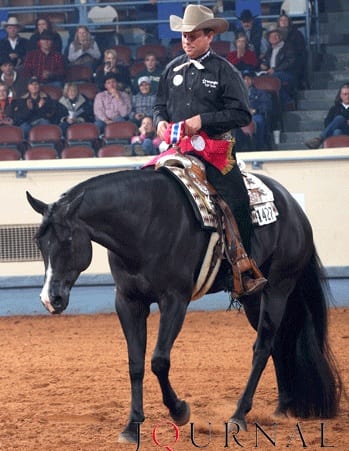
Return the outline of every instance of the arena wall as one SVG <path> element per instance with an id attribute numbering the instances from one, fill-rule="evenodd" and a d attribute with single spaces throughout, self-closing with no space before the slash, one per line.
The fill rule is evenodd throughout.
<path id="1" fill-rule="evenodd" d="M 273 177 L 286 187 L 302 205 L 313 226 L 315 242 L 321 259 L 326 267 L 337 268 L 349 268 L 349 240 L 347 230 L 349 219 L 349 147 L 340 149 L 324 149 L 313 151 L 281 151 L 245 153 L 238 156 L 245 161 L 247 170 L 256 174 L 260 173 Z M 33 196 L 49 203 L 57 199 L 61 193 L 83 180 L 96 175 L 122 169 L 138 169 L 148 157 L 136 157 L 128 158 L 121 157 L 117 158 L 42 161 L 1 162 L 0 169 L 1 210 L 0 221 L 1 247 L 8 246 L 12 249 L 18 243 L 9 243 L 13 238 L 11 234 L 9 239 L 4 230 L 12 231 L 17 228 L 21 230 L 34 228 L 40 223 L 40 217 L 31 208 L 27 202 L 25 192 L 29 191 Z M 41 260 L 6 255 L 2 252 L 0 260 L 0 278 L 43 276 L 43 264 Z M 85 273 L 89 275 L 98 275 L 109 274 L 106 249 L 94 244 L 93 262 Z M 30 236 L 23 241 L 32 241 Z"/>

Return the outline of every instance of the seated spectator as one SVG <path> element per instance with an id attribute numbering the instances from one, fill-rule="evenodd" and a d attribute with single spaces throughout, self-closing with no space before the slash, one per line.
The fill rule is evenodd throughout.
<path id="1" fill-rule="evenodd" d="M 59 33 L 53 30 L 52 24 L 48 18 L 44 17 L 38 17 L 35 22 L 35 28 L 34 32 L 30 38 L 29 43 L 28 50 L 34 50 L 38 49 L 39 45 L 39 41 L 41 33 L 45 30 L 51 32 L 53 39 L 53 49 L 57 52 L 62 54 L 62 39 Z"/>
<path id="2" fill-rule="evenodd" d="M 9 92 L 8 88 L 4 82 L 0 82 L 0 126 L 5 125 L 13 125 L 13 120 L 11 116 L 12 112 L 11 107 L 12 97 L 9 96 Z"/>
<path id="3" fill-rule="evenodd" d="M 162 140 L 157 136 L 152 117 L 150 116 L 144 116 L 141 122 L 139 129 L 139 135 L 135 136 L 131 138 L 132 149 L 133 155 L 155 155 L 159 153 L 159 146 Z"/>
<path id="4" fill-rule="evenodd" d="M 295 51 L 290 43 L 286 45 L 284 40 L 282 39 L 282 35 L 279 29 L 273 29 L 268 32 L 268 39 L 271 45 L 261 63 L 260 69 L 266 73 L 275 76 L 280 79 L 281 83 L 280 94 L 280 101 L 283 109 L 287 110 L 288 105 L 293 102 L 295 94 L 296 60 Z"/>
<path id="5" fill-rule="evenodd" d="M 62 87 L 65 71 L 65 67 L 62 54 L 53 49 L 53 35 L 48 31 L 44 31 L 40 34 L 39 41 L 39 49 L 28 52 L 24 64 L 23 71 L 23 75 L 29 78 L 32 77 L 37 77 L 40 84 L 47 84 Z"/>
<path id="6" fill-rule="evenodd" d="M 132 96 L 132 111 L 128 117 L 140 127 L 142 119 L 146 116 L 152 116 L 153 107 L 155 102 L 155 95 L 151 91 L 151 81 L 149 77 L 143 76 L 138 79 L 138 93 Z"/>
<path id="7" fill-rule="evenodd" d="M 114 122 L 128 120 L 131 112 L 131 100 L 129 94 L 118 89 L 117 74 L 110 73 L 105 76 L 104 86 L 105 90 L 97 94 L 94 101 L 94 109 L 95 123 L 101 132 L 103 134 L 105 125 Z"/>
<path id="8" fill-rule="evenodd" d="M 256 55 L 259 60 L 264 57 L 265 54 L 269 47 L 268 41 L 264 38 L 264 31 L 262 26 L 261 21 L 253 16 L 250 10 L 246 9 L 241 12 L 240 18 L 239 16 L 240 23 L 237 24 L 236 29 L 236 33 L 243 32 L 246 36 L 250 45 L 250 49 L 254 51 Z"/>
<path id="9" fill-rule="evenodd" d="M 110 73 L 117 75 L 118 85 L 118 89 L 121 91 L 125 91 L 131 95 L 131 79 L 129 70 L 126 66 L 117 64 L 117 51 L 114 49 L 107 49 L 104 53 L 104 64 L 97 69 L 96 72 L 95 81 L 100 92 L 104 90 L 105 76 Z"/>
<path id="10" fill-rule="evenodd" d="M 268 134 L 272 130 L 268 129 L 269 116 L 272 111 L 272 99 L 270 94 L 263 90 L 256 88 L 254 84 L 254 78 L 256 75 L 254 71 L 244 71 L 242 74 L 244 81 L 247 87 L 251 114 L 256 126 L 256 150 L 264 150 L 268 148 L 269 139 Z"/>
<path id="11" fill-rule="evenodd" d="M 144 61 L 145 69 L 140 71 L 137 75 L 134 85 L 134 92 L 138 92 L 138 79 L 141 77 L 149 77 L 151 81 L 151 89 L 154 94 L 156 94 L 160 78 L 162 71 L 160 64 L 155 53 L 153 52 L 148 52 L 145 54 Z"/>
<path id="12" fill-rule="evenodd" d="M 50 98 L 47 94 L 40 90 L 40 85 L 37 77 L 33 77 L 28 81 L 27 93 L 19 99 L 14 99 L 11 104 L 12 116 L 15 125 L 21 127 L 25 139 L 27 139 L 31 128 L 36 125 L 45 124 L 56 123 L 57 106 L 58 102 Z"/>
<path id="13" fill-rule="evenodd" d="M 21 76 L 19 72 L 14 69 L 14 63 L 9 57 L 5 56 L 0 63 L 0 69 L 1 73 L 0 76 L 0 80 L 5 83 L 8 88 L 9 92 L 9 97 L 19 97 L 25 93 L 27 88 L 27 84 L 23 76 Z"/>
<path id="14" fill-rule="evenodd" d="M 329 110 L 324 121 L 324 129 L 319 136 L 310 139 L 305 142 L 306 146 L 311 149 L 315 149 L 319 148 L 325 139 L 331 136 L 345 135 L 349 135 L 349 83 L 345 83 L 340 88 L 336 96 L 334 103 Z"/>
<path id="15" fill-rule="evenodd" d="M 77 27 L 74 39 L 69 45 L 67 58 L 70 64 L 75 65 L 82 65 L 90 67 L 94 70 L 97 66 L 99 62 L 101 57 L 101 53 L 97 43 L 86 26 Z"/>
<path id="16" fill-rule="evenodd" d="M 250 50 L 248 40 L 244 33 L 238 33 L 235 42 L 235 46 L 236 50 L 229 52 L 227 56 L 228 61 L 234 65 L 239 71 L 250 70 L 255 70 L 259 65 L 256 54 L 255 54 L 254 50 Z"/>
<path id="17" fill-rule="evenodd" d="M 10 17 L 7 22 L 3 23 L 2 25 L 5 29 L 8 36 L 0 40 L 0 54 L 1 58 L 7 57 L 10 58 L 13 63 L 15 68 L 18 69 L 22 66 L 28 49 L 28 40 L 24 38 L 19 35 L 20 25 L 16 17 Z"/>
<path id="18" fill-rule="evenodd" d="M 290 17 L 286 14 L 282 13 L 278 20 L 277 25 L 282 35 L 282 37 L 286 44 L 291 44 L 295 51 L 296 55 L 296 83 L 298 88 L 305 89 L 307 86 L 307 51 L 305 38 L 302 32 L 298 30 L 298 28 L 293 25 Z"/>
<path id="19" fill-rule="evenodd" d="M 94 122 L 93 103 L 79 92 L 79 84 L 72 82 L 68 82 L 64 85 L 63 92 L 63 96 L 59 100 L 60 107 L 59 112 L 60 119 L 59 124 L 62 130 L 63 135 L 65 136 L 67 128 L 72 124 L 84 122 Z"/>

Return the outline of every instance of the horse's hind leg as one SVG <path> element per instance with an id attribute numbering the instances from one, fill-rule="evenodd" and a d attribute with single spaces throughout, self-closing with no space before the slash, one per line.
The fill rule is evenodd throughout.
<path id="1" fill-rule="evenodd" d="M 160 302 L 160 313 L 161 311 L 158 339 L 151 361 L 151 366 L 152 370 L 157 377 L 161 388 L 164 404 L 169 410 L 171 416 L 177 425 L 182 425 L 188 423 L 190 416 L 190 409 L 188 405 L 185 401 L 178 398 L 169 381 L 170 359 L 170 354 L 173 344 L 181 329 L 185 316 L 187 308 L 187 303 L 183 301 L 182 302 L 172 299 L 167 299 L 163 307 Z"/>
<path id="2" fill-rule="evenodd" d="M 275 284 L 271 290 L 270 284 L 265 290 L 262 297 L 257 333 L 257 338 L 254 345 L 253 354 L 252 367 L 249 378 L 243 393 L 238 402 L 236 410 L 229 421 L 238 424 L 242 430 L 247 430 L 247 426 L 245 416 L 251 409 L 254 394 L 263 371 L 271 354 L 274 341 L 277 332 L 284 314 L 288 297 L 294 286 L 294 280 L 282 280 L 276 288 Z"/>
<path id="3" fill-rule="evenodd" d="M 131 385 L 131 408 L 128 423 L 118 439 L 119 442 L 132 442 L 137 443 L 138 437 L 139 424 L 144 421 L 143 402 L 143 385 L 145 362 L 146 340 L 147 327 L 146 322 L 149 312 L 149 307 L 140 301 L 132 301 L 126 300 L 117 295 L 115 305 L 124 334 L 127 342 L 129 362 L 129 370 Z"/>

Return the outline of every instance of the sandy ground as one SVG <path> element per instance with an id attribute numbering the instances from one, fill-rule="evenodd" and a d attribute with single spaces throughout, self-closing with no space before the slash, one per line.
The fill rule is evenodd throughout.
<path id="1" fill-rule="evenodd" d="M 113 314 L 80 316 L 0 317 L 1 356 L 0 362 L 0 450 L 90 451 L 137 450 L 135 445 L 117 444 L 117 438 L 127 420 L 129 407 L 129 387 L 126 346 L 117 317 Z M 171 373 L 173 385 L 179 395 L 190 403 L 192 412 L 193 434 L 189 424 L 179 428 L 178 438 L 162 401 L 158 384 L 150 369 L 150 357 L 155 341 L 159 315 L 154 312 L 149 319 L 149 335 L 144 397 L 146 420 L 141 428 L 139 450 L 158 449 L 188 451 L 201 447 L 207 450 L 234 449 L 302 449 L 319 450 L 329 446 L 342 451 L 349 450 L 349 401 L 343 397 L 340 416 L 331 420 L 302 420 L 294 418 L 276 420 L 271 416 L 276 404 L 277 390 L 272 364 L 268 364 L 257 391 L 253 408 L 248 416 L 249 430 L 234 437 L 225 433 L 225 423 L 233 413 L 236 402 L 247 379 L 252 356 L 251 349 L 255 335 L 244 314 L 235 312 L 188 312 L 184 327 L 173 349 Z M 344 383 L 348 385 L 349 308 L 330 310 L 330 340 L 341 370 Z M 155 429 L 157 444 L 153 440 L 152 433 Z"/>

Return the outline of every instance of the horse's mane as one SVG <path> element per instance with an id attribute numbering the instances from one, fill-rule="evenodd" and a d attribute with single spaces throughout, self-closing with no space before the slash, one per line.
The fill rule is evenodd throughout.
<path id="1" fill-rule="evenodd" d="M 129 170 L 121 170 L 123 171 L 118 171 L 99 175 L 85 180 L 69 189 L 67 192 L 62 193 L 57 203 L 62 204 L 68 203 L 75 199 L 80 193 L 88 191 L 95 191 L 101 188 L 110 186 L 110 184 L 114 184 L 118 181 L 124 185 L 130 182 L 135 179 L 135 174 L 137 179 L 142 180 L 143 180 L 142 174 L 149 173 L 149 171 Z"/>

